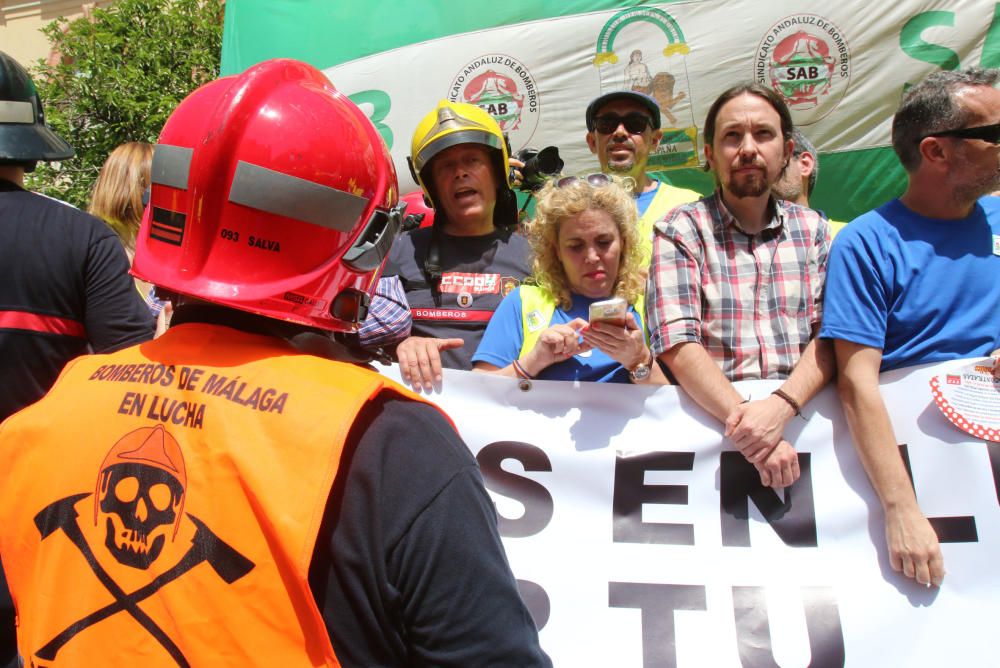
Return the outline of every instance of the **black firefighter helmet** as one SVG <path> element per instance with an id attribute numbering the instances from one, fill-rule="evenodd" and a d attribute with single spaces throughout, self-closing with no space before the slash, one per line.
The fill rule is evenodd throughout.
<path id="1" fill-rule="evenodd" d="M 37 161 L 55 161 L 71 158 L 74 154 L 73 148 L 46 125 L 41 100 L 31 79 L 25 69 L 6 53 L 0 52 L 0 164 L 24 164 L 30 168 Z"/>

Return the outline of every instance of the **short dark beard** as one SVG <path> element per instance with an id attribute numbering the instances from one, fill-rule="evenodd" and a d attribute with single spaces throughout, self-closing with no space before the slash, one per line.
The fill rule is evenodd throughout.
<path id="1" fill-rule="evenodd" d="M 980 198 L 1000 189 L 1000 172 L 994 174 L 992 178 L 986 177 L 974 183 L 960 185 L 955 187 L 952 198 L 955 203 L 963 205 L 973 204 Z"/>
<path id="2" fill-rule="evenodd" d="M 731 179 L 727 189 L 732 196 L 739 198 L 754 198 L 759 197 L 767 193 L 770 187 L 765 178 L 756 179 L 751 182 L 737 183 L 735 179 Z"/>

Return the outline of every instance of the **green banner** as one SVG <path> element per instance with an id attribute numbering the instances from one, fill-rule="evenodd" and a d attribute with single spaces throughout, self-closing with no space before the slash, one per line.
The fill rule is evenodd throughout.
<path id="1" fill-rule="evenodd" d="M 229 0 L 226 5 L 221 72 L 225 75 L 238 73 L 261 61 L 282 57 L 298 59 L 323 69 L 365 56 L 424 41 L 531 20 L 545 19 L 581 13 L 648 4 L 640 0 L 547 0 L 500 2 L 488 0 L 466 0 L 460 3 L 446 3 L 439 0 L 383 1 L 369 5 L 323 0 Z"/>

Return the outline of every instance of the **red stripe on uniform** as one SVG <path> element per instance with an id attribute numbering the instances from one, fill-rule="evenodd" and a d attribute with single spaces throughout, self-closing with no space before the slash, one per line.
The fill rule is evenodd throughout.
<path id="1" fill-rule="evenodd" d="M 20 311 L 0 311 L 0 329 L 18 329 L 69 336 L 80 338 L 86 338 L 85 329 L 82 323 L 71 319 L 42 315 Z"/>
<path id="2" fill-rule="evenodd" d="M 431 321 L 472 322 L 488 322 L 493 315 L 493 311 L 473 311 L 460 309 L 438 308 L 411 308 L 412 315 L 414 320 Z"/>

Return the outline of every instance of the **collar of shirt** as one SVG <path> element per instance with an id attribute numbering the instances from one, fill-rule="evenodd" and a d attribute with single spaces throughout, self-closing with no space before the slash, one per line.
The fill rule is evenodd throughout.
<path id="1" fill-rule="evenodd" d="M 709 206 L 716 231 L 722 231 L 730 226 L 745 236 L 750 237 L 755 235 L 746 232 L 725 205 L 721 189 L 717 189 L 709 202 Z M 768 224 L 762 229 L 760 233 L 770 230 L 777 232 L 783 228 L 786 216 L 786 210 L 779 200 L 770 195 L 769 200 L 769 208 L 773 209 L 773 214 Z"/>

